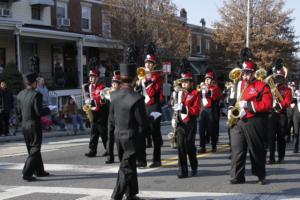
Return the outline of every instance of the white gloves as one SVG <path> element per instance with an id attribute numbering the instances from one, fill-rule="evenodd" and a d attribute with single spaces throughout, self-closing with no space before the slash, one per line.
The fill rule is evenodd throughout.
<path id="1" fill-rule="evenodd" d="M 173 119 L 171 121 L 171 125 L 174 129 L 176 126 L 176 121 L 177 120 Z"/>
<path id="2" fill-rule="evenodd" d="M 182 104 L 176 104 L 173 106 L 173 110 L 176 111 L 180 111 L 182 108 Z"/>
<path id="3" fill-rule="evenodd" d="M 89 104 L 87 105 L 91 104 L 91 99 L 86 99 L 85 102 L 85 104 Z"/>
<path id="4" fill-rule="evenodd" d="M 247 108 L 247 101 L 243 100 L 239 102 L 239 107 L 242 108 Z"/>

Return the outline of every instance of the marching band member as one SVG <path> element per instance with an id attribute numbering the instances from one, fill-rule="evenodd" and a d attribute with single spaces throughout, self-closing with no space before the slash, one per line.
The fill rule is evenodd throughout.
<path id="1" fill-rule="evenodd" d="M 269 157 L 268 164 L 275 164 L 275 150 L 277 145 L 278 159 L 278 163 L 280 163 L 284 160 L 286 143 L 285 139 L 287 124 L 287 116 L 286 109 L 290 106 L 292 95 L 291 90 L 285 83 L 285 79 L 287 71 L 284 70 L 284 66 L 279 69 L 274 68 L 273 72 L 273 76 L 269 77 L 270 78 L 274 77 L 276 90 L 278 90 L 277 97 L 275 91 L 273 94 L 273 108 L 268 117 L 269 118 L 268 123 L 268 135 L 269 153 Z"/>
<path id="2" fill-rule="evenodd" d="M 255 70 L 255 63 L 249 60 L 243 62 L 242 67 L 242 81 L 239 81 L 236 88 L 236 94 L 237 100 L 236 107 L 238 107 L 240 113 L 238 122 L 230 128 L 231 139 L 231 177 L 230 184 L 238 184 L 245 183 L 245 169 L 247 150 L 249 149 L 253 174 L 258 177 L 258 184 L 265 184 L 265 178 L 266 174 L 265 165 L 266 160 L 265 137 L 265 123 L 267 120 L 267 113 L 271 110 L 272 104 L 272 95 L 269 87 L 263 82 L 254 78 Z"/>
<path id="3" fill-rule="evenodd" d="M 222 95 L 221 90 L 216 84 L 212 84 L 215 77 L 214 72 L 210 71 L 206 73 L 205 78 L 205 83 L 201 85 L 200 85 L 201 109 L 199 119 L 199 126 L 200 144 L 200 148 L 198 152 L 199 153 L 205 153 L 206 151 L 206 140 L 207 140 L 211 139 L 212 151 L 212 152 L 216 152 L 217 147 L 216 147 L 218 136 L 218 127 L 217 125 L 219 117 L 218 114 L 217 106 L 216 106 Z"/>
<path id="4" fill-rule="evenodd" d="M 161 114 L 162 110 L 161 109 L 161 102 L 163 101 L 162 86 L 163 81 L 162 76 L 160 71 L 155 71 L 157 60 L 155 55 L 148 54 L 146 57 L 145 62 L 146 77 L 144 79 L 140 79 L 139 88 L 138 90 L 142 91 L 143 96 L 144 94 L 145 100 L 147 113 L 151 123 L 150 134 L 152 138 L 153 142 L 153 162 L 149 166 L 150 168 L 157 167 L 161 166 L 161 149 L 162 137 L 160 128 Z M 138 161 L 138 167 L 144 167 L 147 165 L 146 158 Z"/>
<path id="5" fill-rule="evenodd" d="M 299 149 L 299 141 L 300 125 L 300 92 L 298 88 L 295 92 L 295 104 L 296 104 L 294 108 L 293 125 L 294 123 L 294 148 L 293 152 L 296 153 L 298 153 Z"/>
<path id="6" fill-rule="evenodd" d="M 176 126 L 176 132 L 178 147 L 178 159 L 179 157 L 178 163 L 179 169 L 178 178 L 187 178 L 188 174 L 187 155 L 189 159 L 192 171 L 190 175 L 195 176 L 197 173 L 198 163 L 196 155 L 195 136 L 196 131 L 197 127 L 197 116 L 199 115 L 200 107 L 200 98 L 198 90 L 192 90 L 193 77 L 191 72 L 186 72 L 181 75 L 182 76 L 181 80 L 182 88 L 181 102 L 175 105 L 173 108 L 175 112 L 178 112 L 177 119 L 178 123 Z"/>
<path id="7" fill-rule="evenodd" d="M 114 134 L 109 134 L 114 132 L 110 132 L 108 133 L 107 148 L 107 152 L 108 154 L 107 161 L 104 163 L 109 164 L 114 163 L 114 147 L 115 139 Z M 114 71 L 114 76 L 112 77 L 112 81 L 111 88 L 109 92 L 109 101 L 111 101 L 111 97 L 110 99 L 111 93 L 112 93 L 120 89 L 121 85 L 121 80 L 120 71 Z"/>
<path id="8" fill-rule="evenodd" d="M 296 104 L 295 91 L 295 82 L 293 81 L 288 83 L 288 87 L 291 88 L 292 96 L 291 104 L 289 108 L 288 107 L 286 111 L 287 113 L 287 129 L 286 138 L 286 142 L 289 143 L 291 139 L 291 136 L 294 136 L 294 127 L 293 123 L 294 109 Z"/>
<path id="9" fill-rule="evenodd" d="M 85 103 L 89 105 L 92 112 L 93 118 L 92 122 L 91 123 L 91 133 L 89 145 L 89 152 L 85 154 L 85 156 L 90 157 L 95 157 L 97 153 L 98 141 L 100 136 L 103 143 L 104 149 L 105 147 L 105 153 L 101 156 L 107 156 L 106 148 L 107 138 L 107 130 L 108 108 L 108 103 L 103 96 L 101 97 L 100 93 L 105 87 L 104 83 L 99 82 L 99 79 L 100 73 L 98 69 L 91 69 L 89 73 L 89 85 L 84 87 L 88 87 L 88 94 L 85 94 Z"/>

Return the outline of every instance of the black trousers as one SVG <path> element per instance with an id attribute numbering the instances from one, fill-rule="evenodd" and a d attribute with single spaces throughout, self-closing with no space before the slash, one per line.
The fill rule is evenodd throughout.
<path id="1" fill-rule="evenodd" d="M 299 142 L 300 126 L 300 113 L 297 107 L 296 107 L 294 111 L 293 119 L 294 129 L 294 149 L 297 150 L 298 150 Z"/>
<path id="2" fill-rule="evenodd" d="M 239 120 L 237 124 L 230 130 L 231 138 L 231 178 L 241 180 L 245 179 L 245 168 L 247 151 L 249 148 L 250 157 L 252 168 L 252 173 L 256 176 L 263 179 L 266 175 L 266 169 L 265 167 L 266 163 L 266 159 L 265 138 L 267 133 L 265 133 L 265 129 L 267 121 L 267 115 L 263 115 L 259 116 L 256 116 L 252 118 L 243 120 Z"/>
<path id="3" fill-rule="evenodd" d="M 96 153 L 97 151 L 99 137 L 101 137 L 102 142 L 105 149 L 106 150 L 107 141 L 108 135 L 107 124 L 101 123 L 93 122 L 91 128 L 91 132 L 89 145 L 90 151 Z"/>
<path id="4" fill-rule="evenodd" d="M 136 159 L 136 144 L 135 140 L 132 136 L 131 134 L 125 132 L 116 134 L 116 143 L 118 151 L 118 155 L 120 160 L 120 165 L 118 173 L 117 182 L 112 195 L 112 199 L 117 200 L 122 200 L 124 194 L 126 194 L 126 196 L 131 197 L 139 193 L 137 174 Z"/>
<path id="5" fill-rule="evenodd" d="M 149 134 L 151 133 L 144 133 L 142 134 L 138 134 L 137 139 L 138 143 L 137 141 L 137 153 L 136 151 L 137 161 L 139 162 L 143 162 L 143 163 L 147 161 L 146 156 L 146 139 L 145 135 Z"/>
<path id="6" fill-rule="evenodd" d="M 205 108 L 201 110 L 199 121 L 199 128 L 200 142 L 200 146 L 201 148 L 205 148 L 206 144 L 206 137 L 211 138 L 211 143 L 213 148 L 215 148 L 217 143 L 218 137 L 218 121 L 215 115 L 216 115 L 215 110 L 211 108 Z"/>
<path id="7" fill-rule="evenodd" d="M 0 114 L 0 135 L 5 134 L 5 135 L 9 134 L 9 121 L 10 115 L 8 111 L 2 111 Z"/>
<path id="8" fill-rule="evenodd" d="M 194 131 L 197 127 L 197 123 L 196 119 L 192 119 L 188 124 L 179 124 L 179 125 L 176 129 L 176 133 L 178 149 L 178 159 L 179 157 L 178 163 L 179 169 L 179 173 L 186 175 L 188 174 L 187 155 L 189 158 L 190 163 L 192 171 L 193 170 L 197 170 L 198 166 L 198 163 L 196 155 L 195 136 L 196 131 Z"/>
<path id="9" fill-rule="evenodd" d="M 108 133 L 107 143 L 106 148 L 106 150 L 108 154 L 108 159 L 110 160 L 114 160 L 114 150 L 115 138 L 114 134 L 112 134 Z"/>
<path id="10" fill-rule="evenodd" d="M 286 113 L 281 113 L 271 112 L 268 116 L 268 135 L 269 155 L 269 159 L 271 160 L 275 160 L 275 156 L 276 146 L 277 146 L 278 157 L 279 159 L 283 159 L 285 155 L 285 151 L 286 145 L 285 137 L 287 130 L 287 117 Z"/>
<path id="11" fill-rule="evenodd" d="M 294 127 L 293 122 L 294 110 L 296 109 L 294 109 L 290 107 L 286 109 L 287 117 L 287 131 L 286 135 L 289 139 L 291 136 L 292 135 L 294 136 L 295 132 L 294 134 Z M 292 131 L 292 126 L 293 128 L 293 134 Z"/>
<path id="12" fill-rule="evenodd" d="M 42 126 L 39 122 L 29 121 L 31 122 L 26 122 L 22 124 L 22 129 L 28 153 L 28 156 L 25 162 L 25 164 L 22 172 L 24 177 L 25 176 L 31 176 L 35 173 L 43 173 L 44 171 L 44 167 L 41 154 L 42 134 Z"/>
<path id="13" fill-rule="evenodd" d="M 159 117 L 155 120 L 151 121 L 151 124 L 150 129 L 151 135 L 153 142 L 153 162 L 161 162 L 161 145 L 162 139 L 160 123 L 161 121 L 161 117 Z"/>

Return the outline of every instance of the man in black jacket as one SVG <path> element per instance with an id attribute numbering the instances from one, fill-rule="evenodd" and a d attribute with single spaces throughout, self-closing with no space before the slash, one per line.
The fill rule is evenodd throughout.
<path id="1" fill-rule="evenodd" d="M 50 109 L 43 109 L 42 100 L 43 99 L 42 94 L 36 91 L 37 83 L 37 73 L 31 72 L 23 76 L 24 81 L 26 88 L 19 93 L 17 97 L 17 111 L 18 117 L 22 123 L 22 129 L 24 136 L 25 142 L 27 147 L 28 155 L 23 170 L 23 179 L 27 181 L 34 181 L 37 179 L 32 175 L 34 174 L 39 177 L 49 176 L 49 173 L 44 170 L 44 167 L 41 154 L 42 132 L 41 117 L 50 114 Z"/>
<path id="2" fill-rule="evenodd" d="M 118 151 L 118 155 L 121 162 L 118 174 L 117 183 L 112 195 L 112 199 L 117 200 L 122 200 L 124 193 L 128 200 L 135 200 L 139 199 L 136 195 L 138 191 L 137 168 L 136 163 L 137 143 L 146 128 L 147 118 L 146 110 L 143 96 L 133 91 L 134 78 L 136 73 L 136 68 L 135 64 L 123 64 L 120 66 L 121 80 L 121 89 L 111 93 L 111 102 L 108 123 L 108 128 L 109 134 L 115 134 L 115 141 Z"/>
<path id="3" fill-rule="evenodd" d="M 9 135 L 9 123 L 10 113 L 13 107 L 13 96 L 11 92 L 7 89 L 5 81 L 1 81 L 0 84 L 0 135 Z"/>

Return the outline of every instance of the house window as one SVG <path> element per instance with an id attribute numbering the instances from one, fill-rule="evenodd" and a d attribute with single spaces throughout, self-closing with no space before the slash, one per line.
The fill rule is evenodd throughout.
<path id="1" fill-rule="evenodd" d="M 103 13 L 102 16 L 102 33 L 103 37 L 110 38 L 111 36 L 111 24 L 110 17 L 109 13 Z"/>
<path id="2" fill-rule="evenodd" d="M 210 51 L 210 41 L 208 40 L 206 40 L 206 50 L 209 51 Z"/>
<path id="3" fill-rule="evenodd" d="M 0 73 L 2 73 L 4 68 L 5 68 L 6 58 L 5 60 L 6 57 L 5 48 L 0 48 Z"/>
<path id="4" fill-rule="evenodd" d="M 68 18 L 68 4 L 65 2 L 57 2 L 56 11 L 56 17 L 59 18 Z"/>
<path id="5" fill-rule="evenodd" d="M 197 53 L 202 53 L 202 45 L 201 47 L 202 40 L 200 36 L 198 37 L 197 38 Z"/>
<path id="6" fill-rule="evenodd" d="M 90 31 L 91 29 L 91 7 L 83 6 L 82 7 L 82 20 L 81 18 L 82 29 L 85 30 Z"/>
<path id="7" fill-rule="evenodd" d="M 32 7 L 31 5 L 32 19 L 35 20 L 41 20 L 41 7 L 38 5 L 33 5 Z"/>

